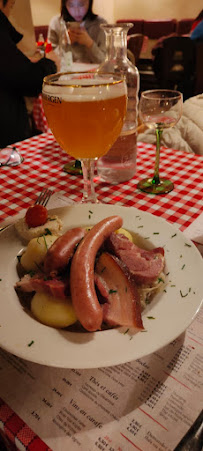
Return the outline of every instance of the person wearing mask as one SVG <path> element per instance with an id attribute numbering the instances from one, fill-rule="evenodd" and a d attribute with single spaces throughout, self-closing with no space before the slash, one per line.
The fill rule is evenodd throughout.
<path id="1" fill-rule="evenodd" d="M 17 45 L 23 37 L 12 25 L 8 18 L 12 8 L 15 4 L 15 0 L 0 0 L 0 53 L 1 57 L 0 72 L 0 147 L 2 148 L 15 142 L 23 140 L 31 136 L 32 132 L 24 97 L 36 97 L 41 91 L 44 76 L 57 72 L 57 65 L 58 61 L 53 51 L 49 58 L 42 58 L 37 62 L 33 62 L 22 53 L 17 47 Z"/>
<path id="2" fill-rule="evenodd" d="M 61 0 L 61 14 L 53 17 L 50 23 L 48 31 L 48 39 L 52 44 L 53 49 L 60 54 L 60 44 L 61 22 L 62 18 L 67 27 L 67 45 L 71 46 L 72 57 L 74 62 L 87 63 L 94 63 L 99 64 L 104 60 L 106 51 L 105 42 L 105 32 L 100 28 L 100 24 L 107 22 L 104 19 L 93 13 L 92 9 L 93 5 L 93 0 Z"/>

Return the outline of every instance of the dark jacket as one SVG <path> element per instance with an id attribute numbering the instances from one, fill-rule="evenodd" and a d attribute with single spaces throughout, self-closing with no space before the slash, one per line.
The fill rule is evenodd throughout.
<path id="1" fill-rule="evenodd" d="M 24 95 L 33 97 L 38 95 L 42 89 L 42 84 L 44 76 L 56 72 L 56 66 L 54 62 L 43 57 L 38 63 L 33 63 L 17 48 L 16 44 L 23 38 L 22 34 L 18 33 L 4 14 L 0 10 L 0 147 L 4 147 L 17 141 L 23 140 L 31 136 L 31 132 L 28 115 L 24 99 Z"/>

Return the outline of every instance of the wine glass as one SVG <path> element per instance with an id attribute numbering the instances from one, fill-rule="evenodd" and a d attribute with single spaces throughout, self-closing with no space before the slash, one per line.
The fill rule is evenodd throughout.
<path id="1" fill-rule="evenodd" d="M 157 89 L 153 90 L 142 91 L 139 104 L 139 114 L 142 121 L 145 124 L 150 128 L 154 128 L 156 132 L 156 153 L 154 173 L 153 178 L 146 178 L 138 183 L 137 187 L 142 191 L 153 194 L 162 194 L 170 192 L 174 188 L 174 184 L 169 180 L 165 178 L 160 178 L 159 173 L 160 149 L 160 143 L 163 131 L 166 128 L 173 127 L 180 119 L 182 112 L 182 94 L 178 91 L 172 90 Z"/>
<path id="2" fill-rule="evenodd" d="M 7 147 L 3 148 L 0 149 L 0 167 L 3 166 L 9 166 L 14 167 L 20 165 L 24 160 L 17 148 L 14 146 L 10 146 L 8 145 Z"/>
<path id="3" fill-rule="evenodd" d="M 93 181 L 95 161 L 109 150 L 118 137 L 121 131 L 126 111 L 127 95 L 127 88 L 123 77 L 115 74 L 100 74 L 92 72 L 84 72 L 68 73 L 59 73 L 45 77 L 43 83 L 42 96 L 44 111 L 49 125 L 58 143 L 68 154 L 81 161 L 83 175 L 84 187 L 82 202 L 97 202 Z"/>

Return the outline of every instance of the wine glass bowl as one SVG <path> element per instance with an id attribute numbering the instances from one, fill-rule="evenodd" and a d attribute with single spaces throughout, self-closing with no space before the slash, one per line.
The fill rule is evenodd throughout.
<path id="1" fill-rule="evenodd" d="M 43 84 L 42 93 L 43 104 L 48 123 L 56 140 L 62 148 L 66 152 L 77 160 L 81 160 L 84 184 L 83 202 L 91 202 L 95 203 L 97 201 L 93 181 L 95 161 L 106 153 L 117 139 L 121 131 L 126 111 L 127 95 L 127 89 L 125 81 L 121 76 L 114 74 L 101 74 L 90 72 L 83 72 L 79 73 L 59 73 L 45 77 Z"/>
<path id="2" fill-rule="evenodd" d="M 141 120 L 148 128 L 155 129 L 156 135 L 156 154 L 155 161 L 154 176 L 140 181 L 137 186 L 142 191 L 153 194 L 164 194 L 169 192 L 174 189 L 174 184 L 166 178 L 160 178 L 159 173 L 160 147 L 160 143 L 162 135 L 164 129 L 172 127 L 179 121 L 182 113 L 182 95 L 179 91 L 171 90 L 155 89 L 155 90 L 142 91 L 139 103 L 139 115 Z"/>

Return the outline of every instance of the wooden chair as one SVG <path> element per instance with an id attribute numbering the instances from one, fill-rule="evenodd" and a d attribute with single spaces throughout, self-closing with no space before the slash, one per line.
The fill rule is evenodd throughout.
<path id="1" fill-rule="evenodd" d="M 127 48 L 131 51 L 134 56 L 135 61 L 135 65 L 136 65 L 139 59 L 140 54 L 142 49 L 144 39 L 144 35 L 139 33 L 135 34 L 132 34 L 128 36 L 127 44 Z"/>
<path id="2" fill-rule="evenodd" d="M 162 43 L 162 47 L 155 57 L 154 66 L 155 67 L 157 58 L 158 67 L 155 69 L 161 88 L 172 89 L 179 89 L 183 94 L 184 100 L 194 94 L 195 66 L 195 43 L 188 37 L 175 36 L 164 39 Z"/>
<path id="3" fill-rule="evenodd" d="M 196 42 L 195 45 L 196 58 L 195 75 L 195 88 L 194 93 L 195 95 L 203 93 L 203 42 Z"/>

